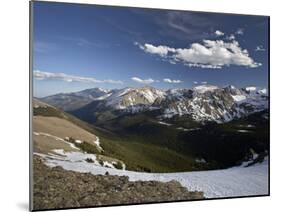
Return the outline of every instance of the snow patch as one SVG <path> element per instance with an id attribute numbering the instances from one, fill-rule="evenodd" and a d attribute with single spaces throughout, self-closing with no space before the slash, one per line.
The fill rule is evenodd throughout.
<path id="1" fill-rule="evenodd" d="M 261 89 L 257 92 L 260 94 L 267 95 L 267 89 L 265 88 L 263 89 Z"/>
<path id="2" fill-rule="evenodd" d="M 245 100 L 246 100 L 246 96 L 242 95 L 232 95 L 232 99 L 233 98 L 235 102 L 241 102 Z"/>
<path id="3" fill-rule="evenodd" d="M 99 150 L 102 151 L 103 151 L 103 149 L 100 145 L 100 140 L 98 136 L 96 136 L 96 140 L 94 142 Z"/>
<path id="4" fill-rule="evenodd" d="M 206 163 L 206 160 L 203 158 L 199 158 L 201 159 L 196 159 L 194 160 L 198 163 Z"/>
<path id="5" fill-rule="evenodd" d="M 82 170 L 90 170 L 94 167 L 106 167 L 112 169 L 116 169 L 113 165 L 117 163 L 115 162 L 103 161 L 103 164 L 101 165 L 96 155 L 94 154 L 85 153 L 81 152 L 66 152 L 62 149 L 53 149 L 55 150 L 51 150 L 56 154 L 48 153 L 50 154 L 34 153 L 34 154 L 42 157 L 46 159 L 46 165 L 52 167 L 56 166 L 60 166 L 64 168 L 69 163 L 79 168 L 78 172 L 85 172 Z M 122 167 L 125 168 L 125 164 L 122 164 Z M 88 162 L 89 158 L 92 162 Z M 56 164 L 59 162 L 61 164 Z M 72 169 L 68 169 L 66 170 L 70 170 Z"/>
<path id="6" fill-rule="evenodd" d="M 246 130 L 237 130 L 238 132 L 247 133 L 251 132 L 252 131 Z"/>
<path id="7" fill-rule="evenodd" d="M 232 197 L 254 195 L 261 195 L 268 194 L 268 161 L 267 159 L 260 163 L 247 167 L 240 166 L 221 170 L 201 171 L 170 173 L 148 173 L 129 171 L 103 167 L 97 162 L 96 157 L 92 154 L 85 154 L 77 152 L 79 153 L 62 153 L 67 157 L 61 157 L 60 161 L 56 158 L 48 155 L 42 155 L 46 159 L 45 164 L 51 167 L 60 166 L 67 170 L 86 173 L 89 172 L 96 175 L 99 174 L 104 174 L 107 172 L 112 175 L 128 176 L 130 181 L 139 181 L 137 180 L 147 181 L 154 180 L 164 182 L 175 180 L 179 182 L 190 191 L 203 191 L 206 198 Z M 84 160 L 90 157 L 93 159 L 94 163 L 88 163 Z"/>
<path id="8" fill-rule="evenodd" d="M 107 94 L 106 94 L 97 98 L 94 99 L 96 100 L 103 100 L 111 96 L 112 94 L 113 93 L 109 93 Z"/>
<path id="9" fill-rule="evenodd" d="M 75 143 L 81 144 L 83 142 L 80 140 L 75 140 Z"/>
<path id="10" fill-rule="evenodd" d="M 160 121 L 158 123 L 162 125 L 171 126 L 172 124 Z"/>

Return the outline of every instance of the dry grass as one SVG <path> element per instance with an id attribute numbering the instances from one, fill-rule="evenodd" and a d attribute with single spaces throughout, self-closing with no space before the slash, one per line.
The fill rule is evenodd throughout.
<path id="1" fill-rule="evenodd" d="M 33 116 L 33 132 L 46 133 L 63 139 L 66 137 L 72 137 L 79 140 L 87 142 L 95 146 L 96 144 L 93 142 L 96 140 L 96 136 L 68 121 L 60 118 L 54 117 Z M 71 148 L 68 144 L 61 141 L 48 136 L 33 134 L 34 146 L 34 151 L 37 152 L 47 153 L 54 149 L 63 149 L 66 151 L 75 151 L 75 149 Z"/>
<path id="2" fill-rule="evenodd" d="M 71 148 L 71 146 L 66 143 L 63 142 L 50 137 L 39 135 L 33 135 L 34 147 L 34 152 L 42 153 L 47 154 L 51 152 L 55 149 L 62 149 L 67 152 L 70 151 L 78 151 L 77 149 Z"/>

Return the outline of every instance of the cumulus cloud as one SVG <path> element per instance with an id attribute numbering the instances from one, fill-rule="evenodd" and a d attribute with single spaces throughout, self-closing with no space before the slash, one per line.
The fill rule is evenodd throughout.
<path id="1" fill-rule="evenodd" d="M 260 45 L 256 47 L 255 51 L 265 51 L 265 48 L 261 45 Z"/>
<path id="2" fill-rule="evenodd" d="M 179 84 L 177 83 L 182 83 L 182 81 L 180 80 L 174 80 L 167 78 L 166 78 L 162 80 L 164 81 L 163 82 L 170 83 Z"/>
<path id="3" fill-rule="evenodd" d="M 174 52 L 175 50 L 176 49 L 165 46 L 159 45 L 160 46 L 155 46 L 151 44 L 146 44 L 142 45 L 137 42 L 135 42 L 135 45 L 139 46 L 139 48 L 148 53 L 152 54 L 156 54 L 161 56 L 165 56 L 169 53 L 167 52 Z"/>
<path id="4" fill-rule="evenodd" d="M 223 36 L 224 34 L 222 31 L 218 30 L 216 30 L 215 33 L 216 36 Z"/>
<path id="5" fill-rule="evenodd" d="M 219 69 L 225 66 L 235 65 L 239 66 L 243 66 L 253 68 L 263 65 L 254 61 L 250 56 L 246 49 L 242 49 L 237 41 L 233 40 L 230 42 L 226 42 L 222 40 L 203 40 L 203 43 L 192 43 L 189 48 L 175 48 L 167 46 L 162 45 L 156 46 L 155 45 L 146 43 L 147 44 L 142 45 L 138 43 L 137 44 L 141 50 L 145 51 L 146 53 L 155 54 L 163 58 L 167 58 L 172 61 L 176 62 L 180 62 L 187 66 L 192 67 L 208 68 Z"/>
<path id="6" fill-rule="evenodd" d="M 221 66 L 208 64 L 209 65 L 194 63 L 191 63 L 187 64 L 183 64 L 186 66 L 190 67 L 194 67 L 206 69 L 219 69 L 223 68 Z"/>
<path id="7" fill-rule="evenodd" d="M 201 84 L 207 84 L 207 82 L 206 81 L 202 81 Z"/>
<path id="8" fill-rule="evenodd" d="M 197 81 L 193 81 L 193 84 L 198 84 L 198 82 Z"/>
<path id="9" fill-rule="evenodd" d="M 35 78 L 39 80 L 43 80 L 47 79 L 52 80 L 59 80 L 69 82 L 73 82 L 92 83 L 104 83 L 119 84 L 123 84 L 123 82 L 109 79 L 105 80 L 100 80 L 90 77 L 85 77 L 70 75 L 63 73 L 54 73 L 37 70 L 36 69 L 33 73 L 34 78 Z"/>
<path id="10" fill-rule="evenodd" d="M 244 34 L 244 29 L 242 28 L 241 28 L 237 29 L 237 31 L 235 33 L 235 34 L 242 35 Z"/>
<path id="11" fill-rule="evenodd" d="M 235 40 L 235 38 L 236 38 L 234 34 L 231 34 L 225 38 L 228 40 Z"/>
<path id="12" fill-rule="evenodd" d="M 146 79 L 142 79 L 138 77 L 132 77 L 131 79 L 136 82 L 143 84 L 150 84 L 154 82 L 156 81 L 150 78 Z"/>

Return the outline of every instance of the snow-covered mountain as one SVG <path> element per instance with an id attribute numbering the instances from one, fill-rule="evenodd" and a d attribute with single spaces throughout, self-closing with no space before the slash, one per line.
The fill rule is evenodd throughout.
<path id="1" fill-rule="evenodd" d="M 186 96 L 183 95 L 179 96 L 177 91 L 177 96 L 176 100 L 170 101 L 170 97 L 164 100 L 165 104 L 163 116 L 165 118 L 171 118 L 176 115 L 180 116 L 189 115 L 196 121 L 214 121 L 218 123 L 225 122 L 244 116 L 267 109 L 268 107 L 268 96 L 264 93 L 264 89 L 260 90 L 257 87 L 255 91 L 251 89 L 250 92 L 248 88 L 239 89 L 232 86 L 221 88 L 214 86 L 205 85 L 207 86 L 200 86 L 196 87 L 191 90 L 185 92 Z M 167 104 L 165 101 L 169 101 Z"/>
<path id="2" fill-rule="evenodd" d="M 65 110 L 71 106 L 72 110 L 82 110 L 84 115 L 90 109 L 91 113 L 97 111 L 115 111 L 123 113 L 137 113 L 152 110 L 157 110 L 158 114 L 157 118 L 162 119 L 169 119 L 177 116 L 181 117 L 186 116 L 198 122 L 213 121 L 220 123 L 226 122 L 257 112 L 262 111 L 268 108 L 268 97 L 266 89 L 260 89 L 256 87 L 237 88 L 233 86 L 229 86 L 221 88 L 211 85 L 202 85 L 189 89 L 178 89 L 162 90 L 151 87 L 135 88 L 129 88 L 109 90 L 103 90 L 98 88 L 85 90 L 80 92 L 67 94 L 59 94 L 41 99 L 44 101 L 55 106 L 67 105 L 61 108 Z"/>
<path id="3" fill-rule="evenodd" d="M 118 92 L 114 92 L 111 96 L 106 99 L 106 106 L 108 106 L 112 107 L 116 109 L 126 109 L 131 108 L 133 111 L 134 107 L 141 106 L 151 106 L 156 100 L 158 101 L 162 100 L 166 97 L 166 93 L 164 91 L 156 89 L 152 87 L 145 87 L 141 88 L 127 88 L 116 91 Z"/>
<path id="4" fill-rule="evenodd" d="M 127 88 L 119 91 L 104 100 L 106 101 L 105 105 L 111 107 L 114 109 L 134 113 L 149 110 L 161 110 L 161 115 L 158 117 L 163 119 L 171 118 L 175 116 L 188 116 L 197 121 L 214 121 L 218 123 L 227 122 L 235 118 L 239 118 L 257 112 L 264 110 L 268 108 L 268 97 L 266 94 L 264 89 L 259 89 L 255 87 L 250 87 L 239 89 L 232 86 L 221 88 L 209 85 L 202 85 L 192 88 L 194 89 L 175 89 L 164 91 L 155 89 L 151 87 L 147 87 L 136 89 Z"/>

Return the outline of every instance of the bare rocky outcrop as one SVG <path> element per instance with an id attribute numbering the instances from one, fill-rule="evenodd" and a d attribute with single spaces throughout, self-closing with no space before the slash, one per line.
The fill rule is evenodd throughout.
<path id="1" fill-rule="evenodd" d="M 89 173 L 80 173 L 71 171 L 67 171 L 59 167 L 50 168 L 44 164 L 43 159 L 38 156 L 34 156 L 34 210 L 44 209 L 67 208 L 84 207 L 108 205 L 129 204 L 170 201 L 202 199 L 204 199 L 203 192 L 190 192 L 177 181 L 171 181 L 166 183 L 155 181 L 139 181 L 131 182 L 127 176 L 97 175 L 93 175 Z"/>

